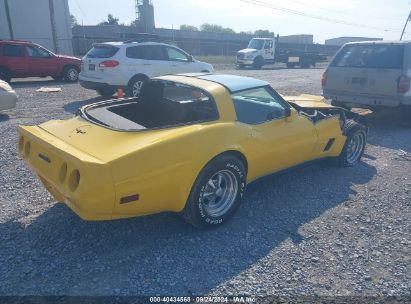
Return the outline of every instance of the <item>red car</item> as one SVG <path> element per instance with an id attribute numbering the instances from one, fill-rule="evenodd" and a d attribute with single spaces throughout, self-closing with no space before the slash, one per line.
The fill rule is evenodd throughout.
<path id="1" fill-rule="evenodd" d="M 63 55 L 57 55 L 50 51 L 36 44 L 27 41 L 5 40 L 0 40 L 0 79 L 9 82 L 13 78 L 40 77 L 50 76 L 57 80 L 65 80 L 68 82 L 77 82 L 80 70 L 81 60 L 77 58 Z"/>

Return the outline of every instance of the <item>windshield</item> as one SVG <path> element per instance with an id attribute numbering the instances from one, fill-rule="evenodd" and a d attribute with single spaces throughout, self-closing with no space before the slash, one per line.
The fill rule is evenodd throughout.
<path id="1" fill-rule="evenodd" d="M 87 58 L 110 58 L 114 56 L 117 52 L 119 50 L 117 47 L 109 46 L 95 46 L 86 54 Z"/>
<path id="2" fill-rule="evenodd" d="M 259 50 L 263 48 L 265 40 L 259 39 L 252 39 L 249 44 L 248 47 L 248 48 L 252 49 L 256 49 Z"/>

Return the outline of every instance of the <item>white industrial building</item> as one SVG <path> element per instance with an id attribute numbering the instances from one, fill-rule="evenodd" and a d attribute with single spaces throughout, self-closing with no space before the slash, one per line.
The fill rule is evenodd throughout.
<path id="1" fill-rule="evenodd" d="M 69 11 L 68 0 L 0 0 L 0 39 L 4 39 L 25 40 L 37 43 L 57 53 L 66 54 L 73 54 L 72 41 L 72 35 L 70 23 L 70 15 Z"/>
<path id="2" fill-rule="evenodd" d="M 382 38 L 378 38 L 360 37 L 337 37 L 339 38 L 334 38 L 326 40 L 325 41 L 325 45 L 337 46 L 341 46 L 347 43 L 351 42 L 370 41 L 378 41 L 383 40 Z"/>

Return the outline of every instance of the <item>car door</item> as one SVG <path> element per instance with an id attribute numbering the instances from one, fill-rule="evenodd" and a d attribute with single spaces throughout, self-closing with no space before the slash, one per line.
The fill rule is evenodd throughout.
<path id="1" fill-rule="evenodd" d="M 128 47 L 126 51 L 127 62 L 127 66 L 131 75 L 132 76 L 138 73 L 144 74 L 151 78 L 164 75 L 172 74 L 172 68 L 168 60 L 164 49 L 162 45 L 142 45 L 140 46 L 136 46 Z"/>
<path id="2" fill-rule="evenodd" d="M 265 43 L 263 50 L 263 57 L 265 60 L 269 60 L 274 58 L 274 50 L 273 45 L 274 41 L 272 40 L 266 40 Z"/>
<path id="3" fill-rule="evenodd" d="M 250 126 L 250 136 L 244 146 L 247 150 L 247 154 L 249 157 L 250 176 L 259 177 L 294 166 L 313 159 L 315 156 L 314 152 L 316 144 L 318 140 L 317 133 L 313 124 L 306 118 L 301 116 L 270 87 L 263 87 L 234 93 L 232 96 L 233 102 L 237 115 L 237 120 Z"/>
<path id="4" fill-rule="evenodd" d="M 30 76 L 56 76 L 58 73 L 59 67 L 56 61 L 54 60 L 54 56 L 48 51 L 36 45 L 26 45 L 28 63 L 29 67 L 29 72 Z"/>
<path id="5" fill-rule="evenodd" d="M 195 72 L 202 72 L 198 70 L 197 71 L 195 64 L 190 56 L 185 53 L 182 51 L 176 48 L 168 46 L 165 47 L 168 58 L 168 59 L 171 63 L 173 75 L 174 74 L 188 73 Z"/>
<path id="6" fill-rule="evenodd" d="M 29 73 L 28 64 L 26 54 L 24 49 L 22 45 L 18 44 L 7 43 L 3 45 L 3 59 L 4 63 L 11 71 L 13 77 L 27 77 Z"/>

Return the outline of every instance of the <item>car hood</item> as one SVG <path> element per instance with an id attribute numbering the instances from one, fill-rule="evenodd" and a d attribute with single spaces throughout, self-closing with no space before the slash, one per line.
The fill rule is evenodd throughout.
<path id="1" fill-rule="evenodd" d="M 80 59 L 76 57 L 65 55 L 55 55 L 56 57 L 60 59 L 73 60 L 81 62 L 81 59 Z"/>
<path id="2" fill-rule="evenodd" d="M 259 50 L 248 48 L 246 49 L 244 49 L 237 52 L 240 53 L 244 53 L 244 54 L 256 52 Z"/>
<path id="3" fill-rule="evenodd" d="M 92 123 L 79 116 L 66 120 L 55 120 L 49 121 L 38 126 L 41 130 L 45 131 L 70 146 L 97 159 L 107 162 L 112 160 L 117 159 L 159 143 L 171 138 L 189 133 L 195 130 L 199 126 L 188 126 L 165 129 L 150 130 L 135 132 L 121 132 L 109 129 Z"/>
<path id="4" fill-rule="evenodd" d="M 326 99 L 322 96 L 313 95 L 305 94 L 301 94 L 303 95 L 295 96 L 281 96 L 288 102 L 292 102 L 300 106 L 300 107 L 309 108 L 333 108 L 335 107 L 328 103 L 327 104 Z"/>
<path id="5" fill-rule="evenodd" d="M 196 63 L 201 66 L 201 68 L 209 70 L 209 72 L 213 72 L 214 70 L 214 69 L 213 65 L 212 65 L 208 63 L 197 60 L 195 60 Z"/>

